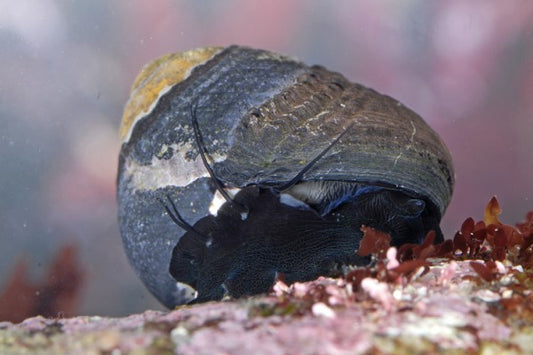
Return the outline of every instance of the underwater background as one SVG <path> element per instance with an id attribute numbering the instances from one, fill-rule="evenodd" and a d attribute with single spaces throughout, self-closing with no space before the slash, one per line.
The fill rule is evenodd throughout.
<path id="1" fill-rule="evenodd" d="M 238 44 L 282 52 L 310 64 L 319 64 L 344 74 L 347 78 L 394 97 L 422 116 L 444 139 L 454 158 L 456 181 L 455 193 L 441 226 L 449 239 L 468 215 L 479 219 L 488 200 L 495 194 L 504 209 L 500 219 L 510 224 L 520 221 L 533 204 L 533 1 L 439 1 L 433 0 L 333 1 L 275 0 L 267 2 L 242 0 L 210 1 L 148 1 L 99 2 L 55 0 L 0 1 L 0 296 L 11 279 L 26 280 L 35 287 L 18 286 L 20 291 L 38 293 L 59 278 L 55 263 L 73 272 L 62 282 L 75 288 L 69 296 L 71 313 L 119 316 L 149 309 L 163 309 L 135 276 L 123 252 L 116 217 L 115 183 L 119 149 L 118 126 L 133 80 L 144 64 L 160 55 L 204 46 Z M 0 308 L 15 306 L 0 302 Z"/>

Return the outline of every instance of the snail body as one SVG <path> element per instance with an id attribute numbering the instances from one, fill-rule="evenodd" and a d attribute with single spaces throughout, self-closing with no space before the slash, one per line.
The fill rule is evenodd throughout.
<path id="1" fill-rule="evenodd" d="M 330 273 L 337 264 L 363 264 L 369 261 L 356 255 L 363 224 L 391 233 L 393 243 L 419 242 L 429 230 L 435 230 L 441 240 L 439 222 L 451 198 L 454 179 L 450 154 L 441 139 L 418 115 L 395 100 L 358 84 L 351 83 L 341 75 L 317 66 L 311 67 L 282 55 L 261 50 L 233 46 L 225 48 L 209 47 L 164 57 L 148 65 L 136 80 L 121 125 L 122 147 L 119 160 L 118 187 L 119 223 L 126 252 L 135 270 L 152 293 L 169 308 L 186 302 L 219 299 L 225 294 L 236 296 L 268 291 L 276 276 L 283 273 L 287 282 L 308 280 Z M 174 208 L 165 210 L 159 201 L 163 198 L 171 200 Z M 173 222 L 166 212 L 177 213 L 181 227 Z"/>

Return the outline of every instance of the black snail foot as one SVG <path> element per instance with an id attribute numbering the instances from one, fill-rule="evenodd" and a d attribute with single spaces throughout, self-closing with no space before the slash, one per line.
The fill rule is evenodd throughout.
<path id="1" fill-rule="evenodd" d="M 175 279 L 191 286 L 198 291 L 196 302 L 221 299 L 225 294 L 236 297 L 267 292 L 271 289 L 277 276 L 282 273 L 286 283 L 313 280 L 320 276 L 328 276 L 342 265 L 367 265 L 371 258 L 358 256 L 357 251 L 363 234 L 360 229 L 363 224 L 391 234 L 393 245 L 419 242 L 431 228 L 441 236 L 437 221 L 431 218 L 424 202 L 399 192 L 380 188 L 369 188 L 353 196 L 325 216 L 321 216 L 311 208 L 296 208 L 281 202 L 280 194 L 270 189 L 253 186 L 242 189 L 231 203 L 225 203 L 216 216 L 209 216 L 197 222 L 181 239 L 173 251 L 170 272 Z M 244 219 L 239 208 L 244 204 L 248 209 Z"/>

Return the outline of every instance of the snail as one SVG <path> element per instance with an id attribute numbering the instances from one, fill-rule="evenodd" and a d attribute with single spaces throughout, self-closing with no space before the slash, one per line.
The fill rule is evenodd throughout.
<path id="1" fill-rule="evenodd" d="M 130 262 L 145 285 L 169 309 L 180 304 L 222 299 L 226 294 L 235 297 L 266 292 L 280 276 L 288 283 L 310 280 L 322 275 L 331 275 L 341 265 L 366 265 L 370 259 L 357 255 L 363 224 L 391 234 L 392 245 L 421 242 L 430 230 L 436 231 L 436 243 L 443 239 L 439 224 L 452 196 L 454 175 L 451 156 L 442 140 L 421 117 L 395 100 L 319 66 L 311 66 L 277 53 L 239 46 L 202 48 L 159 58 L 147 65 L 135 80 L 121 123 L 120 134 L 122 142 L 117 181 L 119 225 L 125 250 Z"/>

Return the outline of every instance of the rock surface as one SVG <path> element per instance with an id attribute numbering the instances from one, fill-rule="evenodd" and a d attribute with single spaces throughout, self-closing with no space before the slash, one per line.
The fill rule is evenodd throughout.
<path id="1" fill-rule="evenodd" d="M 384 282 L 372 277 L 365 277 L 359 282 L 342 279 L 321 278 L 313 282 L 293 284 L 289 287 L 279 281 L 270 295 L 237 300 L 183 307 L 167 313 L 150 311 L 123 318 L 111 318 L 83 316 L 65 319 L 28 318 L 20 324 L 0 323 L 0 353 L 19 354 L 31 353 L 124 354 L 163 354 L 170 353 L 193 354 L 239 353 L 274 354 L 316 353 L 321 354 L 387 353 L 403 354 L 444 352 L 449 353 L 533 353 L 533 282 L 520 266 L 514 266 L 505 261 L 497 263 L 496 277 L 491 281 L 485 281 L 471 265 L 473 261 L 453 261 L 441 259 L 427 259 L 430 265 L 423 274 L 421 268 L 408 277 L 402 276 L 391 282 Z"/>

